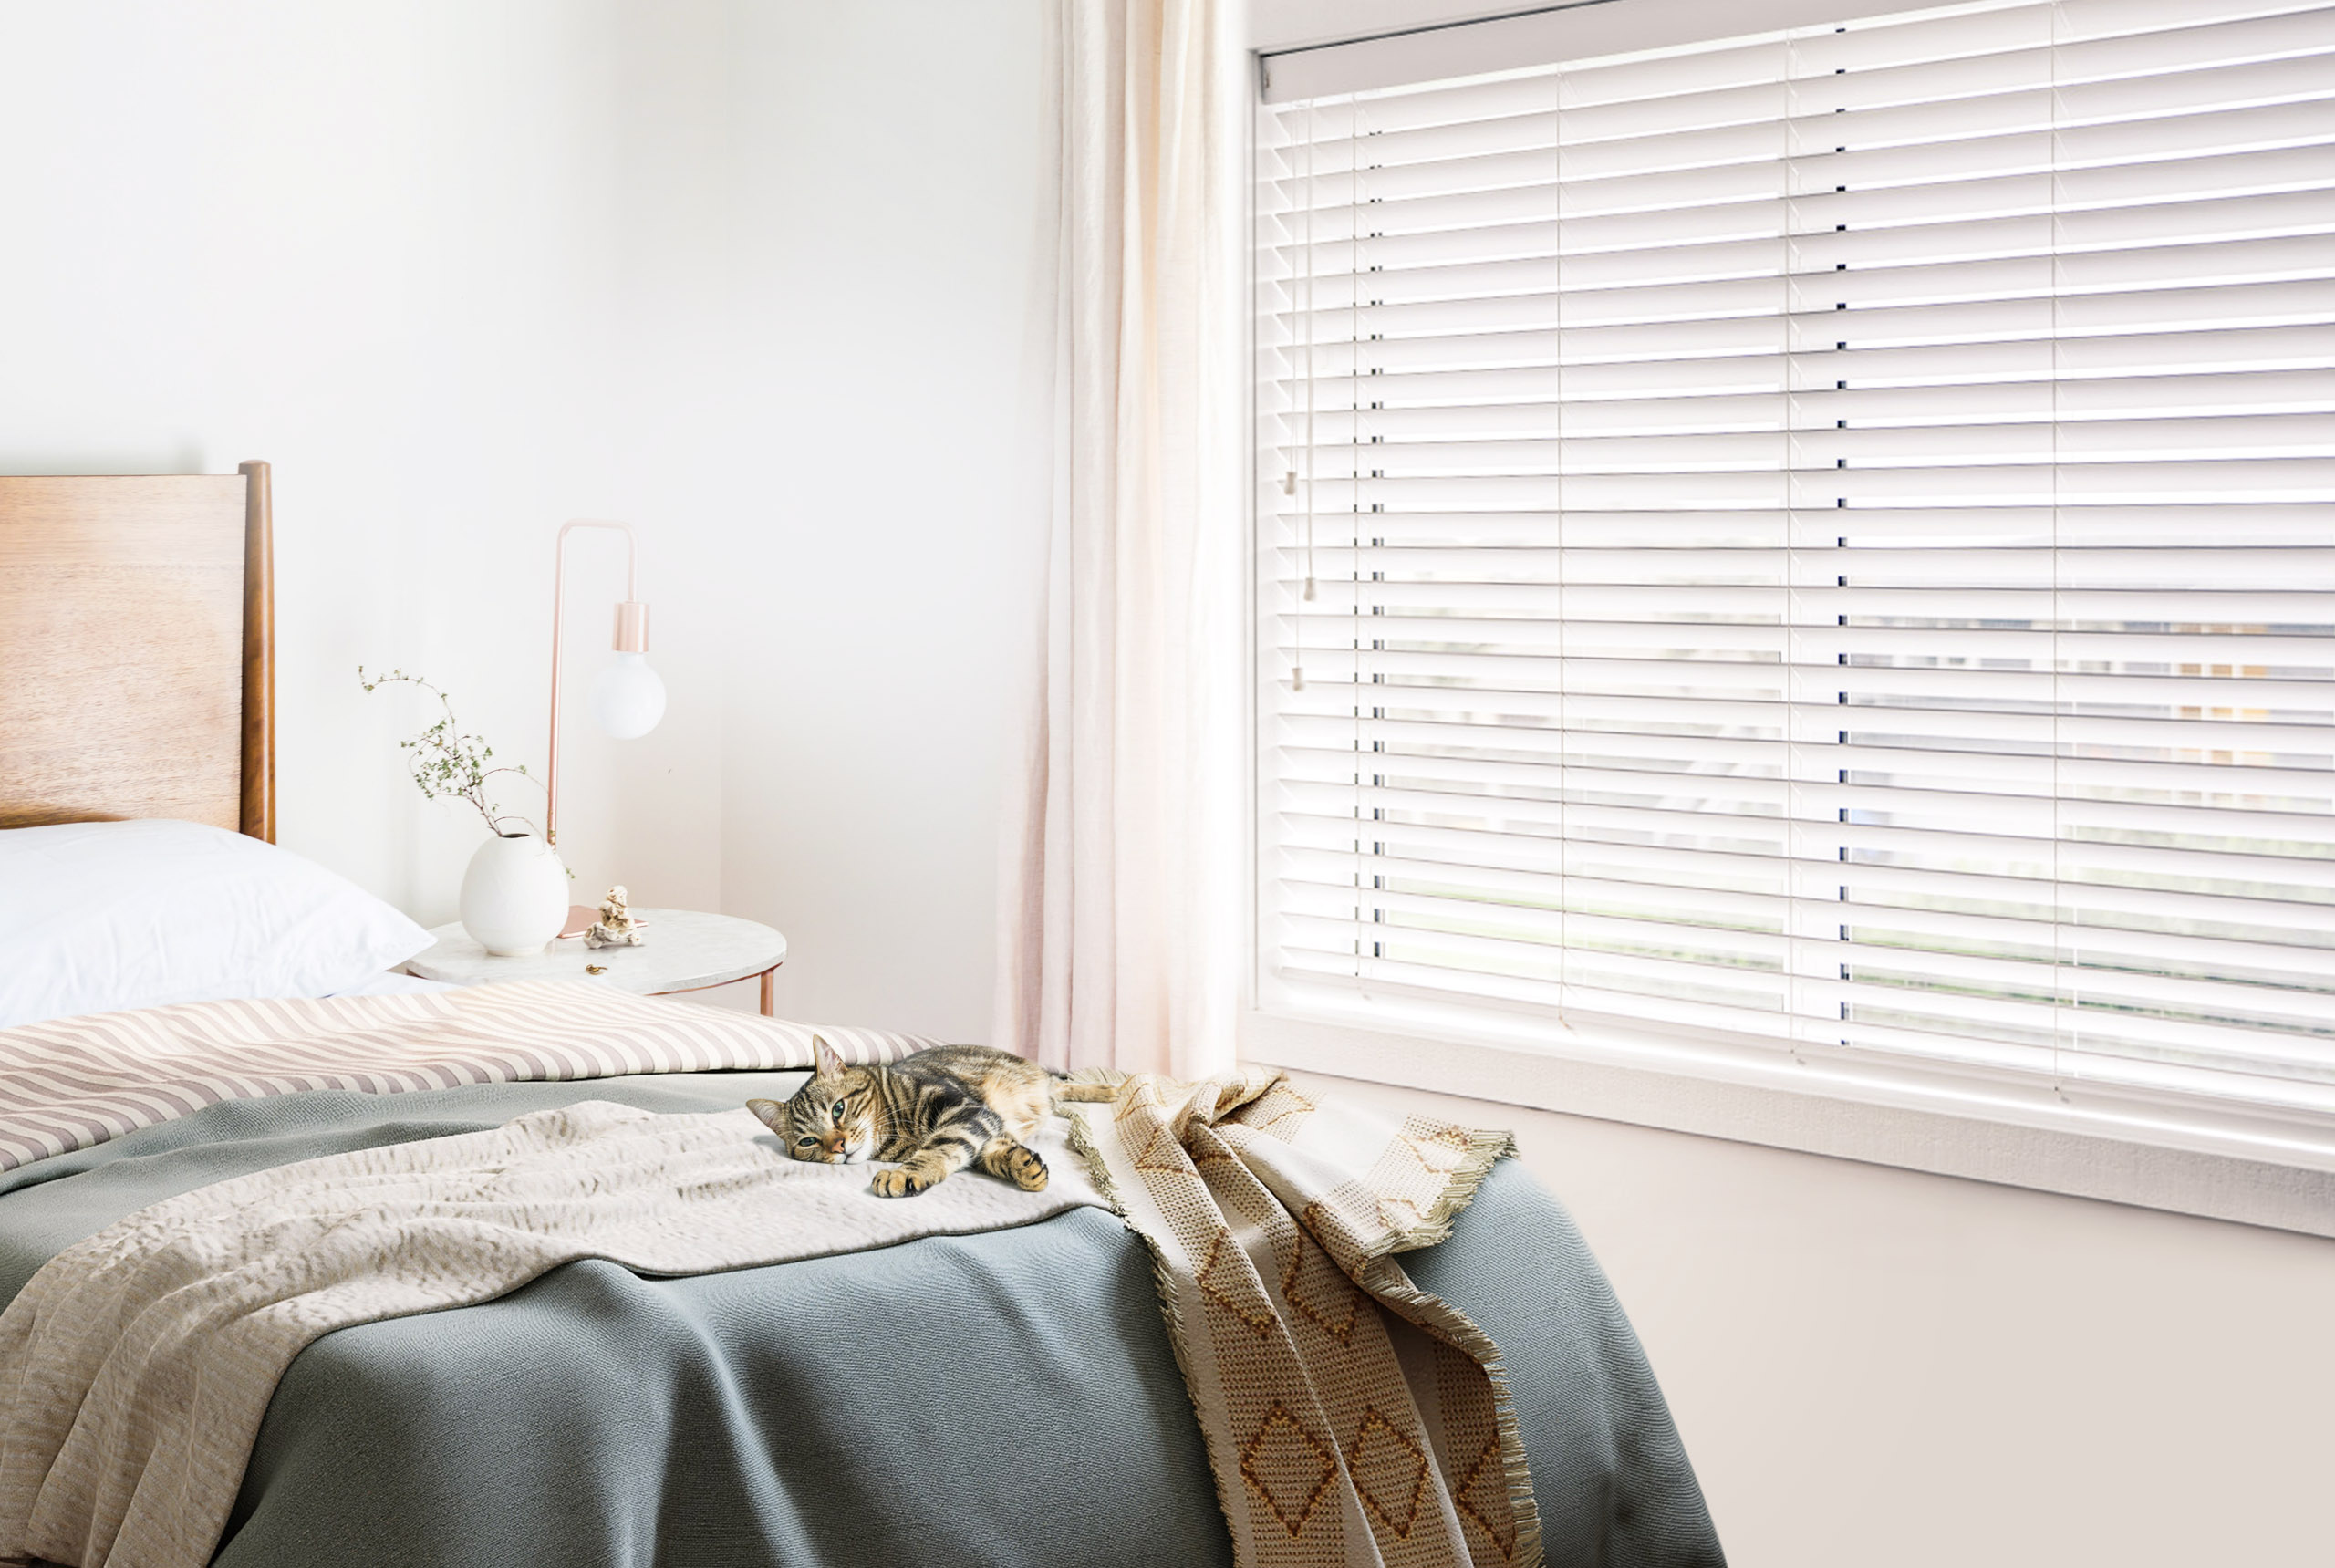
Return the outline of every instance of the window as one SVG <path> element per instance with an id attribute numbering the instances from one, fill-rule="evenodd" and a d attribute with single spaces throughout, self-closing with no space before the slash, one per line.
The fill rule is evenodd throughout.
<path id="1" fill-rule="evenodd" d="M 1818 1056 L 1870 1074 L 1976 1076 L 2136 1107 L 2141 1121 L 2237 1116 L 2266 1147 L 2335 1149 L 2335 6 L 2212 0 L 2013 0 L 1846 19 L 1468 77 L 1268 101 L 1257 118 L 1259 988 L 1269 1007 L 1344 1017 L 1665 1029 L 1783 1061 Z"/>

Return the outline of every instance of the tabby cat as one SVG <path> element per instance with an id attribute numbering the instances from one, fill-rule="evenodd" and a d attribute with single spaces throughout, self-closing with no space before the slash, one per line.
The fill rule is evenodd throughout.
<path id="1" fill-rule="evenodd" d="M 890 1064 L 850 1066 L 822 1039 L 814 1037 L 817 1070 L 788 1102 L 752 1099 L 747 1106 L 778 1137 L 795 1159 L 830 1163 L 898 1162 L 875 1174 L 870 1189 L 880 1197 L 903 1197 L 922 1192 L 970 1164 L 1033 1192 L 1048 1185 L 1048 1167 L 1026 1143 L 1060 1099 L 1106 1099 L 1107 1088 L 1069 1082 L 1019 1056 L 983 1046 L 939 1046 Z"/>

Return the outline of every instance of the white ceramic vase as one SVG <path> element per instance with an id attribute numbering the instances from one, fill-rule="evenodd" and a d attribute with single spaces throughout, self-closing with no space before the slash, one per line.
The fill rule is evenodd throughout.
<path id="1" fill-rule="evenodd" d="M 478 848 L 470 863 L 461 889 L 460 916 L 466 931 L 492 955 L 511 957 L 540 954 L 566 925 L 570 896 L 569 877 L 555 850 L 530 833 L 492 836 Z"/>

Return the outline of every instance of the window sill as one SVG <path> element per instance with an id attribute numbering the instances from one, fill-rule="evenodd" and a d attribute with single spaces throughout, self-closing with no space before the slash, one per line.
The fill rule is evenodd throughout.
<path id="1" fill-rule="evenodd" d="M 1489 1025 L 1479 1033 L 1416 1019 L 1392 1029 L 1382 1017 L 1340 1017 L 1332 1007 L 1244 1011 L 1239 1038 L 1241 1059 L 1497 1102 L 2335 1238 L 2335 1138 L 2177 1115 L 2136 1100 L 2023 1092 L 1998 1080 L 1921 1072 L 1877 1072 L 1837 1062 L 1733 1052 L 1680 1037 L 1595 1035 L 1570 1027 L 1553 1043 L 1538 1024 L 1529 1044 Z"/>

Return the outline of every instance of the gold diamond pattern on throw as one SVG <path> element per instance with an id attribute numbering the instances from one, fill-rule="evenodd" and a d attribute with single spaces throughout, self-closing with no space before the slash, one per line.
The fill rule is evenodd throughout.
<path id="1" fill-rule="evenodd" d="M 1301 1231 L 1296 1232 L 1291 1262 L 1281 1281 L 1282 1294 L 1300 1312 L 1342 1345 L 1350 1344 L 1361 1310 L 1361 1295 L 1348 1278 L 1339 1271 L 1325 1251 Z"/>
<path id="2" fill-rule="evenodd" d="M 1113 1120 L 1122 1123 L 1138 1111 L 1165 1107 L 1155 1080 L 1148 1077 L 1136 1079 L 1119 1094 Z"/>
<path id="3" fill-rule="evenodd" d="M 1285 1083 L 1281 1083 L 1248 1106 L 1243 1107 L 1240 1115 L 1240 1123 L 1255 1130 L 1286 1139 L 1295 1135 L 1294 1124 L 1285 1127 L 1281 1125 L 1292 1118 L 1301 1118 L 1315 1110 L 1315 1104 Z"/>
<path id="4" fill-rule="evenodd" d="M 1493 1435 L 1453 1493 L 1453 1501 L 1462 1515 L 1478 1526 L 1506 1560 L 1513 1559 L 1517 1533 L 1505 1494 L 1505 1474 L 1499 1436 Z M 1486 1517 L 1493 1514 L 1500 1522 Z"/>
<path id="5" fill-rule="evenodd" d="M 1240 1474 L 1293 1539 L 1299 1537 L 1329 1490 L 1337 1469 L 1336 1460 L 1323 1443 L 1306 1429 L 1278 1400 L 1271 1406 L 1256 1431 L 1240 1451 Z"/>
<path id="6" fill-rule="evenodd" d="M 1182 1173 L 1190 1168 L 1189 1157 L 1165 1124 L 1154 1127 L 1139 1151 L 1135 1155 L 1133 1163 L 1138 1170 Z"/>
<path id="7" fill-rule="evenodd" d="M 1417 1445 L 1374 1407 L 1366 1407 L 1346 1453 L 1347 1466 L 1363 1502 L 1378 1522 L 1398 1538 L 1407 1539 L 1419 1510 L 1430 1465 Z"/>
<path id="8" fill-rule="evenodd" d="M 1226 1287 L 1229 1282 L 1240 1296 L 1251 1295 L 1250 1281 L 1244 1276 L 1240 1262 L 1227 1260 L 1227 1248 L 1234 1258 L 1243 1258 L 1227 1228 L 1219 1230 L 1193 1279 L 1208 1298 L 1240 1320 L 1260 1337 L 1271 1336 L 1279 1325 L 1268 1303 L 1238 1300 Z M 1225 1262 L 1219 1277 L 1219 1262 Z"/>

